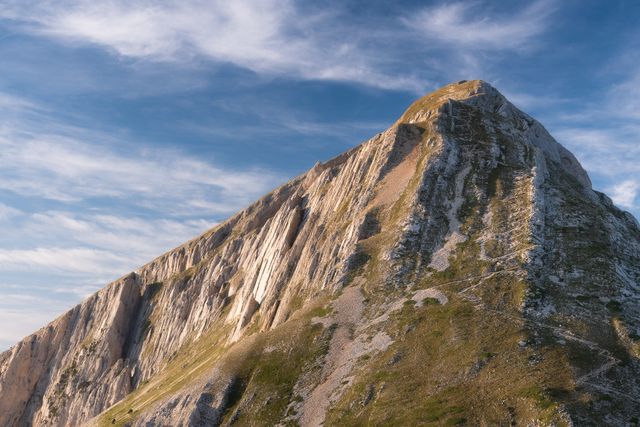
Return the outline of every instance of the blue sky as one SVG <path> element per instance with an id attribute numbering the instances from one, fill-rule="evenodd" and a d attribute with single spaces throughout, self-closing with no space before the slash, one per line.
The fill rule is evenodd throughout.
<path id="1" fill-rule="evenodd" d="M 608 193 L 620 207 L 640 216 L 640 37 L 640 3 L 629 1 L 587 1 L 570 0 L 437 2 L 358 0 L 303 2 L 288 0 L 178 0 L 174 1 L 122 0 L 0 0 L 0 350 L 41 326 L 106 283 L 214 225 L 282 182 L 386 129 L 416 97 L 455 80 L 481 78 L 493 84 L 521 108 L 540 120 L 560 142 L 573 151 L 591 175 L 595 188 Z"/>

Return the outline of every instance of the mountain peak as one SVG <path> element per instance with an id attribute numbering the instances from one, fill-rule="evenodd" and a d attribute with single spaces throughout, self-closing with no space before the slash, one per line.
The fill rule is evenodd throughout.
<path id="1" fill-rule="evenodd" d="M 390 129 L 285 184 L 211 230 L 113 282 L 64 315 L 0 355 L 0 426 L 296 425 L 626 425 L 637 424 L 640 368 L 640 236 L 639 225 L 590 188 L 588 177 L 575 158 L 549 135 L 542 125 L 513 106 L 490 84 L 477 80 L 448 85 L 416 101 Z"/>
<path id="2" fill-rule="evenodd" d="M 507 102 L 500 92 L 488 83 L 482 80 L 464 80 L 441 87 L 441 88 L 422 97 L 413 103 L 405 112 L 398 121 L 401 123 L 417 123 L 422 122 L 429 118 L 431 114 L 436 111 L 451 100 L 484 107 L 493 106 L 498 106 Z"/>
<path id="3" fill-rule="evenodd" d="M 482 80 L 463 80 L 458 82 L 449 84 L 415 101 L 404 113 L 396 123 L 426 126 L 430 123 L 438 128 L 440 133 L 450 136 L 450 140 L 466 139 L 460 132 L 464 129 L 469 130 L 467 125 L 472 122 L 477 126 L 483 127 L 491 122 L 500 129 L 498 133 L 504 135 L 520 134 L 519 138 L 528 144 L 544 151 L 550 158 L 564 166 L 587 190 L 591 190 L 591 182 L 587 174 L 572 153 L 554 139 L 542 124 L 517 108 L 493 86 Z M 456 123 L 463 124 L 460 128 Z M 476 142 L 484 142 L 480 139 Z"/>

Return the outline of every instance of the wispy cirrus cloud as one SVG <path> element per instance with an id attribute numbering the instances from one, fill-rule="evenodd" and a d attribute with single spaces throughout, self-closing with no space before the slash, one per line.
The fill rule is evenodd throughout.
<path id="1" fill-rule="evenodd" d="M 22 134 L 0 131 L 0 166 L 3 170 L 3 179 L 0 183 L 0 189 L 15 193 L 65 202 L 71 202 L 91 198 L 109 198 L 126 201 L 133 201 L 137 204 L 151 208 L 162 207 L 174 212 L 193 208 L 192 202 L 206 196 L 219 202 L 217 206 L 200 214 L 221 214 L 233 212 L 254 198 L 275 186 L 282 179 L 272 172 L 256 168 L 248 170 L 230 170 L 208 162 L 170 151 L 133 149 L 127 155 L 110 149 L 108 144 L 92 144 L 58 135 L 42 135 Z"/>
<path id="2" fill-rule="evenodd" d="M 30 101 L 26 99 L 9 94 L 0 92 L 0 107 L 7 110 L 11 112 L 22 111 L 33 111 L 41 109 L 37 104 Z"/>
<path id="3" fill-rule="evenodd" d="M 0 127 L 0 168 L 3 172 L 0 189 L 23 197 L 27 196 L 65 202 L 77 202 L 89 199 L 110 199 L 125 204 L 132 204 L 149 209 L 161 209 L 168 214 L 178 215 L 188 212 L 192 215 L 223 215 L 232 213 L 285 180 L 279 174 L 257 167 L 240 169 L 224 167 L 206 159 L 198 158 L 174 149 L 157 149 L 143 143 L 130 143 L 120 141 L 102 132 L 67 125 L 42 106 L 10 96 L 0 97 L 11 101 L 5 104 L 5 121 Z M 210 200 L 208 207 L 203 207 L 200 200 Z"/>
<path id="4" fill-rule="evenodd" d="M 33 249 L 0 249 L 0 271 L 30 271 L 37 270 L 70 273 L 113 274 L 113 266 L 120 267 L 129 263 L 126 257 L 122 255 L 118 255 L 108 251 L 82 247 L 78 248 L 70 248 L 50 247 L 46 248 L 38 247 Z"/>
<path id="5" fill-rule="evenodd" d="M 395 63 L 398 58 L 377 54 L 376 49 L 369 46 L 371 35 L 364 40 L 347 35 L 353 28 L 342 22 L 338 12 L 319 11 L 290 0 L 241 0 L 232 2 L 216 0 L 159 1 L 155 2 L 114 0 L 99 2 L 84 0 L 67 0 L 55 2 L 11 1 L 0 7 L 0 16 L 13 21 L 20 30 L 70 43 L 100 45 L 124 57 L 139 58 L 156 61 L 189 62 L 204 59 L 230 64 L 269 76 L 286 76 L 304 79 L 354 82 L 386 89 L 403 89 L 422 91 L 427 82 L 416 74 L 399 73 Z"/>
<path id="6" fill-rule="evenodd" d="M 7 205 L 3 203 L 0 203 L 0 222 L 14 217 L 20 214 L 22 212 L 21 211 L 13 207 Z"/>
<path id="7" fill-rule="evenodd" d="M 543 45 L 543 37 L 554 23 L 554 15 L 558 8 L 553 0 L 535 0 L 523 8 L 514 2 L 507 7 L 490 2 L 480 1 L 440 2 L 404 13 L 400 20 L 403 26 L 414 41 L 419 41 L 426 56 L 438 59 L 427 61 L 436 75 L 447 75 L 449 80 L 456 78 L 468 79 L 473 78 L 482 78 L 489 81 L 497 81 L 504 77 L 504 69 L 500 68 L 500 59 L 514 53 L 523 57 L 536 53 Z"/>
<path id="8" fill-rule="evenodd" d="M 608 109 L 617 116 L 630 119 L 640 123 L 640 58 L 635 66 L 622 81 L 611 88 L 607 96 Z"/>
<path id="9" fill-rule="evenodd" d="M 503 15 L 495 13 L 495 9 L 491 10 L 490 4 L 479 2 L 468 2 L 446 3 L 426 7 L 405 20 L 408 25 L 423 34 L 430 39 L 458 49 L 501 50 L 518 50 L 530 47 L 534 40 L 548 28 L 550 17 L 555 11 L 555 5 L 549 0 L 539 0 L 533 2 L 523 9 L 514 13 Z M 487 13 L 489 9 L 492 13 Z"/>
<path id="10" fill-rule="evenodd" d="M 556 138 L 577 154 L 584 167 L 591 172 L 612 178 L 625 176 L 640 173 L 640 166 L 636 160 L 640 155 L 640 147 L 636 142 L 639 128 L 633 127 L 604 127 L 596 129 L 576 126 L 572 123 L 565 123 L 552 132 Z"/>
<path id="11" fill-rule="evenodd" d="M 115 278 L 143 264 L 168 249 L 191 238 L 215 225 L 214 221 L 198 220 L 185 220 L 153 219 L 137 217 L 55 211 L 27 213 L 14 217 L 0 241 L 6 245 L 13 243 L 13 248 L 0 248 L 0 272 L 53 272 L 93 283 L 100 278 Z"/>
<path id="12" fill-rule="evenodd" d="M 122 57 L 194 65 L 206 61 L 237 66 L 261 75 L 308 80 L 348 82 L 385 89 L 425 92 L 442 70 L 457 68 L 469 73 L 482 70 L 486 63 L 480 52 L 523 51 L 531 47 L 548 28 L 556 8 L 552 0 L 538 0 L 520 10 L 499 12 L 487 2 L 440 3 L 405 13 L 404 9 L 383 19 L 356 19 L 338 4 L 322 9 L 309 3 L 291 0 L 239 0 L 231 2 L 220 0 L 163 0 L 154 2 L 115 0 L 97 2 L 88 0 L 66 0 L 42 2 L 30 0 L 8 0 L 0 9 L 0 17 L 10 20 L 19 31 L 50 38 L 69 44 L 101 46 Z M 433 55 L 434 50 L 455 47 L 450 54 Z M 416 60 L 416 54 L 421 57 L 422 67 L 406 66 Z"/>
<path id="13" fill-rule="evenodd" d="M 629 179 L 613 186 L 609 190 L 612 200 L 618 205 L 628 209 L 632 209 L 636 207 L 635 202 L 640 191 L 640 181 L 636 179 Z"/>

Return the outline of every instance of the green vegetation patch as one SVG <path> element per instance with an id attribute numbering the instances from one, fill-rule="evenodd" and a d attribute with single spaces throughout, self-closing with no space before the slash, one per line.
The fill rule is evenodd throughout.
<path id="1" fill-rule="evenodd" d="M 271 331 L 258 335 L 251 349 L 246 349 L 240 354 L 233 355 L 221 364 L 224 370 L 239 380 L 243 389 L 242 395 L 223 414 L 223 424 L 244 425 L 275 425 L 288 415 L 287 409 L 291 402 L 298 401 L 302 398 L 294 393 L 294 386 L 301 379 L 314 383 L 319 379 L 321 367 L 320 362 L 327 351 L 332 332 L 331 328 L 325 329 L 319 324 L 311 324 L 310 317 L 327 312 L 322 306 L 301 317 L 290 321 Z"/>
<path id="2" fill-rule="evenodd" d="M 571 372 L 563 355 L 552 347 L 541 348 L 537 354 L 533 349 L 519 346 L 524 333 L 522 324 L 499 315 L 489 316 L 458 297 L 453 297 L 447 305 L 432 304 L 419 307 L 409 303 L 393 315 L 385 330 L 394 337 L 395 343 L 384 352 L 365 360 L 354 382 L 328 414 L 326 424 L 350 426 L 369 425 L 383 426 L 402 425 L 497 425 L 511 419 L 519 425 L 537 419 L 545 423 L 563 424 L 557 401 L 547 390 L 564 390 L 572 387 Z M 535 367 L 530 364 L 536 353 L 540 361 Z"/>

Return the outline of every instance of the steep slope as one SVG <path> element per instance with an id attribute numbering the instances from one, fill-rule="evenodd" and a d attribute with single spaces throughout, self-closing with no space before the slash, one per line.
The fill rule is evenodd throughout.
<path id="1" fill-rule="evenodd" d="M 212 230 L 118 280 L 0 356 L 0 425 L 272 425 L 276 424 L 331 425 L 437 424 L 629 425 L 640 418 L 640 305 L 640 231 L 634 217 L 615 208 L 607 197 L 592 190 L 589 179 L 573 156 L 555 141 L 538 122 L 518 110 L 487 83 L 476 81 L 451 84 L 414 103 L 389 130 L 286 184 Z"/>

